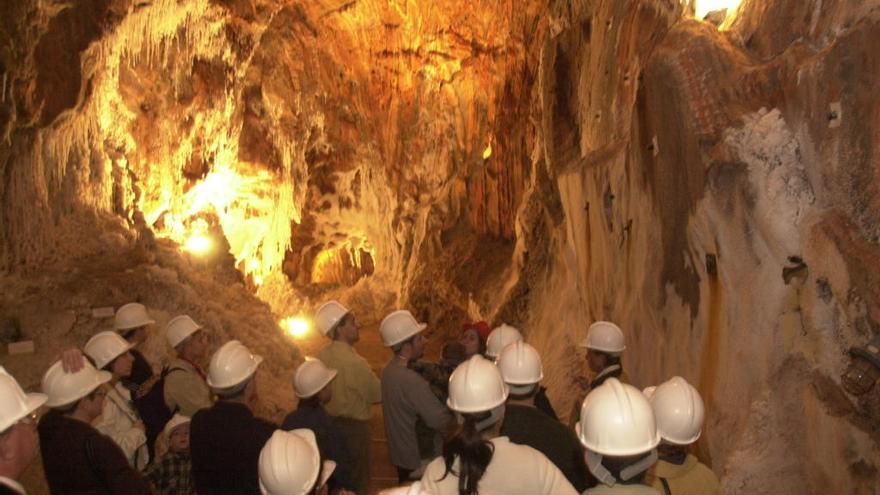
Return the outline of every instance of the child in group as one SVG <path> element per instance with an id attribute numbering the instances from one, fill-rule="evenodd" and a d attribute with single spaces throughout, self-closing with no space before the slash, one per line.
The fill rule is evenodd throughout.
<path id="1" fill-rule="evenodd" d="M 145 475 L 158 495 L 195 495 L 195 487 L 191 474 L 190 439 L 190 418 L 176 413 L 167 424 L 162 433 L 157 443 L 157 452 L 163 443 L 167 446 L 167 452 L 149 467 Z"/>

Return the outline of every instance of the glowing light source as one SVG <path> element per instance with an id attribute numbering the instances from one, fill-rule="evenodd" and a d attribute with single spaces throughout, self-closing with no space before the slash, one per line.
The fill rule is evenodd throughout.
<path id="1" fill-rule="evenodd" d="M 696 0 L 694 5 L 696 18 L 702 20 L 708 13 L 724 9 L 727 9 L 727 13 L 724 25 L 733 17 L 742 0 Z"/>
<path id="2" fill-rule="evenodd" d="M 189 252 L 199 256 L 203 256 L 210 252 L 213 246 L 213 240 L 208 235 L 198 232 L 200 233 L 195 233 L 189 236 L 184 245 L 184 249 Z"/>
<path id="3" fill-rule="evenodd" d="M 482 156 L 483 160 L 486 160 L 491 157 L 493 151 L 492 148 L 491 143 L 489 143 L 483 152 Z"/>
<path id="4" fill-rule="evenodd" d="M 282 329 L 292 337 L 297 338 L 301 338 L 309 332 L 311 325 L 308 319 L 300 316 L 290 317 L 282 319 L 279 323 Z"/>

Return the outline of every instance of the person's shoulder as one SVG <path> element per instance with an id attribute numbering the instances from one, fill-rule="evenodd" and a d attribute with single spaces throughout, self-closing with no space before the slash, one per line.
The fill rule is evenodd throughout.
<path id="1" fill-rule="evenodd" d="M 692 457 L 694 465 L 692 469 L 694 472 L 699 474 L 699 476 L 717 485 L 720 485 L 717 475 L 706 465 L 698 460 L 696 457 L 689 453 L 688 458 L 689 463 Z"/>

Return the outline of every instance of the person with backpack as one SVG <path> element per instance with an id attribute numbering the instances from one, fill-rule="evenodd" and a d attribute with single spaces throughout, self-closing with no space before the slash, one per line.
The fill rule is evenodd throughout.
<path id="1" fill-rule="evenodd" d="M 147 495 L 151 493 L 148 483 L 128 462 L 122 451 L 114 441 L 90 425 L 102 412 L 106 393 L 103 387 L 112 377 L 111 373 L 96 370 L 89 362 L 84 362 L 78 372 L 68 373 L 62 367 L 62 361 L 57 361 L 45 373 L 42 380 L 42 391 L 49 397 L 45 404 L 52 410 L 41 418 L 38 427 L 43 465 L 50 492 L 58 494 L 67 493 L 78 493 L 122 495 Z"/>
<path id="2" fill-rule="evenodd" d="M 211 406 L 212 400 L 211 392 L 206 385 L 200 363 L 204 361 L 207 351 L 207 340 L 201 326 L 195 323 L 189 316 L 182 315 L 172 319 L 166 326 L 166 337 L 170 346 L 176 350 L 178 356 L 158 374 L 154 375 L 140 385 L 134 398 L 133 403 L 145 425 L 148 451 L 151 458 L 155 458 L 155 444 L 158 437 L 174 414 L 179 413 L 188 417 L 200 409 Z"/>
<path id="3" fill-rule="evenodd" d="M 208 354 L 209 349 L 207 336 L 202 326 L 193 321 L 188 315 L 180 315 L 169 321 L 166 327 L 166 336 L 169 344 L 177 354 L 177 358 L 170 363 L 165 374 L 164 387 L 164 397 L 166 405 L 171 413 L 178 412 L 183 415 L 191 417 L 199 410 L 210 407 L 212 403 L 211 392 L 206 383 L 206 376 L 201 366 Z"/>
<path id="4" fill-rule="evenodd" d="M 145 426 L 131 401 L 130 391 L 122 385 L 121 380 L 130 376 L 134 359 L 129 350 L 134 347 L 113 331 L 103 331 L 94 336 L 84 345 L 84 350 L 97 368 L 112 373 L 111 386 L 108 390 L 101 414 L 94 423 L 96 429 L 112 438 L 122 450 L 132 467 L 140 471 L 146 467 L 150 459 L 146 443 Z"/>

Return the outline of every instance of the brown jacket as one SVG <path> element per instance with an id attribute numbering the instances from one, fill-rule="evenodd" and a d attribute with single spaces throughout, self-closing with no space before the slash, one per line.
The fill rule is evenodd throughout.
<path id="1" fill-rule="evenodd" d="M 50 411 L 40 421 L 38 429 L 45 473 L 51 494 L 101 495 L 113 494 L 135 495 L 151 493 L 148 483 L 131 467 L 122 451 L 110 438 L 100 433 L 90 425 L 78 420 L 67 417 L 56 411 Z"/>

